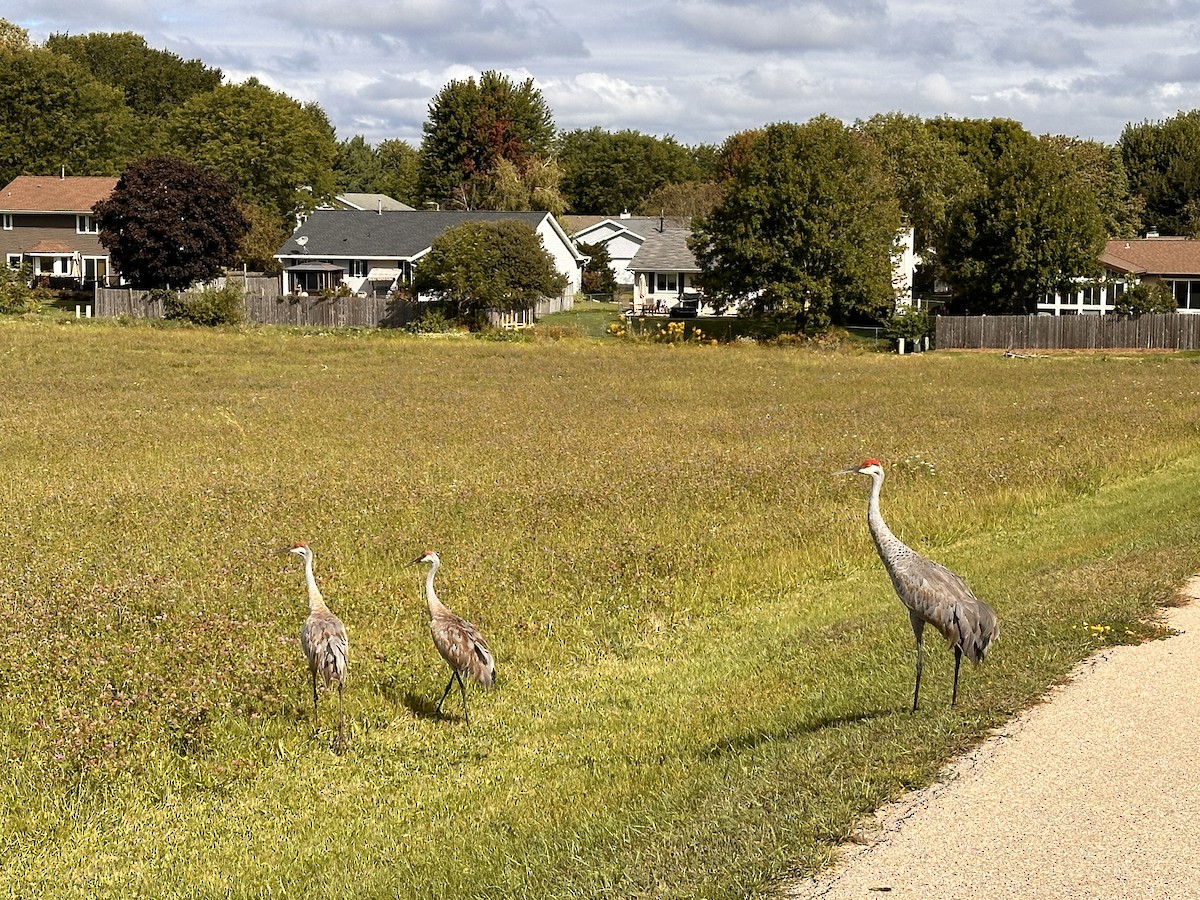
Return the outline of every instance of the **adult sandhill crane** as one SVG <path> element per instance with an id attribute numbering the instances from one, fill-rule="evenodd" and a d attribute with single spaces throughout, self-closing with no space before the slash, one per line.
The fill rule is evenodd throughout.
<path id="1" fill-rule="evenodd" d="M 348 637 L 344 624 L 327 606 L 317 586 L 313 572 L 313 553 L 305 542 L 299 542 L 289 551 L 304 559 L 309 609 L 309 614 L 301 629 L 301 646 L 307 659 L 312 681 L 314 709 L 314 728 L 317 724 L 318 698 L 318 676 L 323 681 L 327 691 L 336 681 L 338 693 L 339 739 L 343 736 L 344 719 L 342 701 L 348 663 Z"/>
<path id="2" fill-rule="evenodd" d="M 469 725 L 466 693 L 463 676 L 469 677 L 486 689 L 494 684 L 496 673 L 494 659 L 478 629 L 472 624 L 453 613 L 439 601 L 434 589 L 434 576 L 440 564 L 439 556 L 434 551 L 427 551 L 407 565 L 425 564 L 429 566 L 425 576 L 425 590 L 430 618 L 430 632 L 435 647 L 452 670 L 452 675 L 436 708 L 439 712 L 454 683 L 458 682 L 463 705 L 465 722 Z"/>
<path id="3" fill-rule="evenodd" d="M 997 617 L 990 606 L 976 597 L 960 576 L 941 565 L 924 558 L 899 540 L 888 527 L 880 513 L 879 498 L 885 472 L 877 460 L 868 459 L 859 466 L 844 470 L 842 474 L 859 473 L 872 478 L 867 515 L 870 533 L 899 598 L 908 610 L 917 648 L 916 671 L 912 713 L 917 710 L 923 659 L 922 637 L 925 624 L 930 623 L 940 632 L 954 651 L 955 663 L 952 707 L 956 702 L 959 668 L 963 654 L 974 664 L 982 662 L 991 644 L 1000 635 Z"/>

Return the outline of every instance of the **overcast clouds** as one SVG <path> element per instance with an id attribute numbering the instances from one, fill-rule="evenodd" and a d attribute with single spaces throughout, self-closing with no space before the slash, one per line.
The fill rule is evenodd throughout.
<path id="1" fill-rule="evenodd" d="M 673 135 L 683 143 L 719 142 L 735 131 L 777 121 L 803 122 L 822 112 L 848 122 L 880 112 L 1019 119 L 1033 133 L 1054 132 L 1115 142 L 1126 123 L 1165 118 L 1200 104 L 1200 0 L 959 0 L 759 0 L 553 0 L 264 0 L 249 10 L 243 0 L 163 0 L 152 5 L 134 0 L 9 0 L 0 15 L 28 29 L 35 43 L 56 32 L 131 31 L 144 35 L 149 45 L 220 68 L 231 82 L 253 76 L 296 99 L 321 103 L 343 139 L 360 133 L 373 143 L 396 136 L 418 146 L 430 99 L 446 82 L 495 68 L 515 79 L 534 77 L 562 129 L 601 127 Z"/>

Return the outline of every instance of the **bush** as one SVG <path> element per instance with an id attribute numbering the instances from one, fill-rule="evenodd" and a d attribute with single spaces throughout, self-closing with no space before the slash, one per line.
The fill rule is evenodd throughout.
<path id="1" fill-rule="evenodd" d="M 1137 316 L 1150 313 L 1176 313 L 1177 308 L 1173 293 L 1160 281 L 1147 281 L 1128 286 L 1121 296 L 1114 303 L 1114 314 L 1126 316 Z"/>
<path id="2" fill-rule="evenodd" d="M 931 336 L 932 331 L 930 319 L 925 310 L 914 307 L 908 306 L 896 310 L 885 325 L 884 333 L 892 341 L 904 340 L 908 342 L 915 343 L 926 337 Z"/>
<path id="3" fill-rule="evenodd" d="M 436 307 L 432 307 L 423 312 L 419 317 L 406 326 L 407 330 L 415 334 L 432 333 L 448 333 L 456 330 L 456 323 L 452 318 L 448 317 L 443 309 Z"/>
<path id="4" fill-rule="evenodd" d="M 20 314 L 38 312 L 43 305 L 51 302 L 52 294 L 45 288 L 31 286 L 32 276 L 31 268 L 27 264 L 15 269 L 0 265 L 0 313 Z"/>
<path id="5" fill-rule="evenodd" d="M 207 288 L 182 294 L 160 288 L 150 292 L 150 299 L 163 299 L 164 318 L 185 321 L 202 326 L 235 325 L 240 323 L 244 316 L 244 295 L 239 287 L 229 283 L 219 288 Z"/>

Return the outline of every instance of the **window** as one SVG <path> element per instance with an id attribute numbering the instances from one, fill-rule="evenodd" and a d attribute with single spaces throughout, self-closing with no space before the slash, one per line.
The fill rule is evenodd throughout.
<path id="1" fill-rule="evenodd" d="M 3 230 L 13 230 L 14 225 L 13 222 L 13 214 L 6 213 L 2 215 L 2 226 Z"/>
<path id="2" fill-rule="evenodd" d="M 677 290 L 677 277 L 675 273 L 656 273 L 656 289 L 659 291 L 673 291 Z"/>
<path id="3" fill-rule="evenodd" d="M 1081 301 L 1083 305 L 1100 305 L 1100 285 L 1092 284 L 1083 287 L 1081 291 Z"/>
<path id="4" fill-rule="evenodd" d="M 10 253 L 6 255 L 6 263 L 8 268 L 13 269 L 20 269 L 22 262 L 22 256 L 18 253 Z"/>
<path id="5" fill-rule="evenodd" d="M 100 230 L 97 222 L 91 215 L 81 214 L 77 216 L 77 234 L 97 234 Z"/>
<path id="6" fill-rule="evenodd" d="M 354 260 L 350 260 L 348 274 L 351 277 L 365 277 L 368 272 L 368 262 L 365 260 L 358 259 Z"/>

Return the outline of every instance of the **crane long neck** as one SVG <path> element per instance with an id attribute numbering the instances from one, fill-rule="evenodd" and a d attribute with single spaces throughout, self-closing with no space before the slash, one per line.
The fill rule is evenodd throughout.
<path id="1" fill-rule="evenodd" d="M 889 528 L 881 515 L 879 501 L 884 475 L 881 473 L 873 477 L 868 506 L 868 522 L 871 535 L 882 558 L 887 559 L 897 550 L 906 547 Z"/>
<path id="2" fill-rule="evenodd" d="M 430 614 L 432 616 L 440 610 L 446 609 L 437 596 L 434 587 L 434 575 L 440 564 L 438 561 L 433 561 L 426 573 L 425 580 L 425 591 Z"/>
<path id="3" fill-rule="evenodd" d="M 317 586 L 313 572 L 312 561 L 312 556 L 309 554 L 305 556 L 305 575 L 308 593 L 309 609 L 311 612 L 324 608 L 325 604 L 322 596 Z"/>

